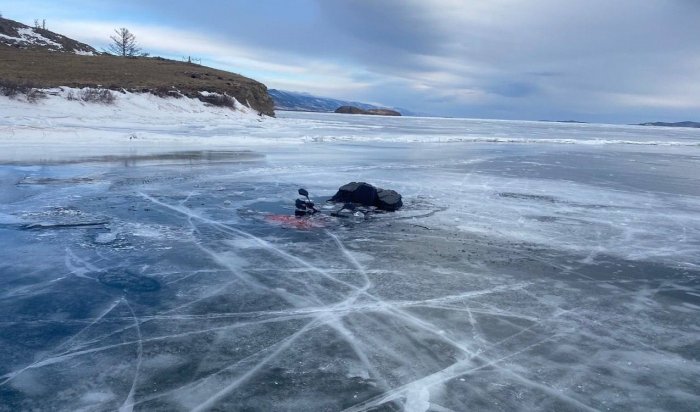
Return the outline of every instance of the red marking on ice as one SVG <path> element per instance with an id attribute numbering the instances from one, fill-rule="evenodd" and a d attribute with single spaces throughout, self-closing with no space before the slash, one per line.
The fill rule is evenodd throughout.
<path id="1" fill-rule="evenodd" d="M 316 228 L 320 228 L 325 226 L 323 223 L 317 220 L 306 217 L 299 217 L 288 215 L 266 215 L 265 220 L 271 223 L 279 224 L 284 227 L 306 230 Z"/>

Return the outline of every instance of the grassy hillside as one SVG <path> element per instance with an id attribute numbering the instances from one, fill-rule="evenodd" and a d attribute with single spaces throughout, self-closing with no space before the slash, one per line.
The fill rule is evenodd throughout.
<path id="1" fill-rule="evenodd" d="M 36 87 L 47 87 L 68 86 L 73 87 L 100 86 L 114 90 L 157 91 L 163 93 L 169 89 L 174 88 L 191 97 L 198 97 L 199 91 L 226 93 L 266 115 L 274 115 L 273 103 L 267 92 L 266 85 L 240 75 L 193 64 L 157 58 L 125 58 L 106 55 L 88 56 L 40 50 L 19 49 L 12 47 L 0 45 L 0 79 L 5 80 L 30 83 Z"/>
<path id="2" fill-rule="evenodd" d="M 39 88 L 64 86 L 77 87 L 99 87 L 120 90 L 151 92 L 166 96 L 170 90 L 177 90 L 186 96 L 199 98 L 202 91 L 227 94 L 263 114 L 274 116 L 274 105 L 265 85 L 252 79 L 240 75 L 195 64 L 158 58 L 124 58 L 99 53 L 90 46 L 45 29 L 34 28 L 12 20 L 0 18 L 0 82 L 26 84 Z"/>

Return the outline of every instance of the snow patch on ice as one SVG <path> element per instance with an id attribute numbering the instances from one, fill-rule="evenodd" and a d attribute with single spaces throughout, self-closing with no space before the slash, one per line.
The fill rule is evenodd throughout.
<path id="1" fill-rule="evenodd" d="M 80 399 L 81 403 L 94 404 L 100 404 L 105 403 L 115 398 L 114 392 L 106 391 L 91 391 L 83 394 Z"/>
<path id="2" fill-rule="evenodd" d="M 404 407 L 404 412 L 425 412 L 429 410 L 430 406 L 430 395 L 427 387 L 416 383 L 410 387 L 407 391 L 406 401 Z"/>
<path id="3" fill-rule="evenodd" d="M 13 215 L 8 214 L 0 212 L 0 224 L 16 224 L 23 223 L 23 220 Z"/>
<path id="4" fill-rule="evenodd" d="M 101 233 L 96 236 L 95 241 L 96 243 L 101 244 L 107 244 L 112 242 L 116 240 L 117 236 L 117 234 L 113 232 L 108 232 L 104 233 Z"/>

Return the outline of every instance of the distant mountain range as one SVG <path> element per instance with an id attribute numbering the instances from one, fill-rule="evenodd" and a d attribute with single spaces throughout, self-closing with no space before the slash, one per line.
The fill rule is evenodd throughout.
<path id="1" fill-rule="evenodd" d="M 538 120 L 542 122 L 561 123 L 565 123 L 580 124 L 584 124 L 588 123 L 588 122 L 573 120 Z"/>
<path id="2" fill-rule="evenodd" d="M 286 91 L 274 89 L 269 89 L 268 91 L 274 102 L 276 111 L 277 110 L 316 112 L 333 112 L 341 106 L 351 106 L 366 110 L 379 109 L 393 109 L 405 116 L 425 116 L 425 114 L 420 114 L 406 109 L 374 105 L 360 102 L 348 101 L 330 98 L 315 96 L 307 93 Z"/>
<path id="3" fill-rule="evenodd" d="M 686 121 L 681 122 L 670 123 L 664 122 L 657 122 L 641 123 L 640 125 L 644 126 L 648 126 L 671 127 L 681 127 L 696 128 L 700 128 L 700 122 Z"/>

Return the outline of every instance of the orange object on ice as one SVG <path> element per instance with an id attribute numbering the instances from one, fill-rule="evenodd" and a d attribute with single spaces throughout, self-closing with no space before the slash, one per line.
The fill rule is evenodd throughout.
<path id="1" fill-rule="evenodd" d="M 290 215 L 277 215 L 271 214 L 265 216 L 265 220 L 271 223 L 279 224 L 284 227 L 307 230 L 309 229 L 320 228 L 325 226 L 322 222 L 316 219 L 312 219 L 307 217 L 298 217 Z"/>

